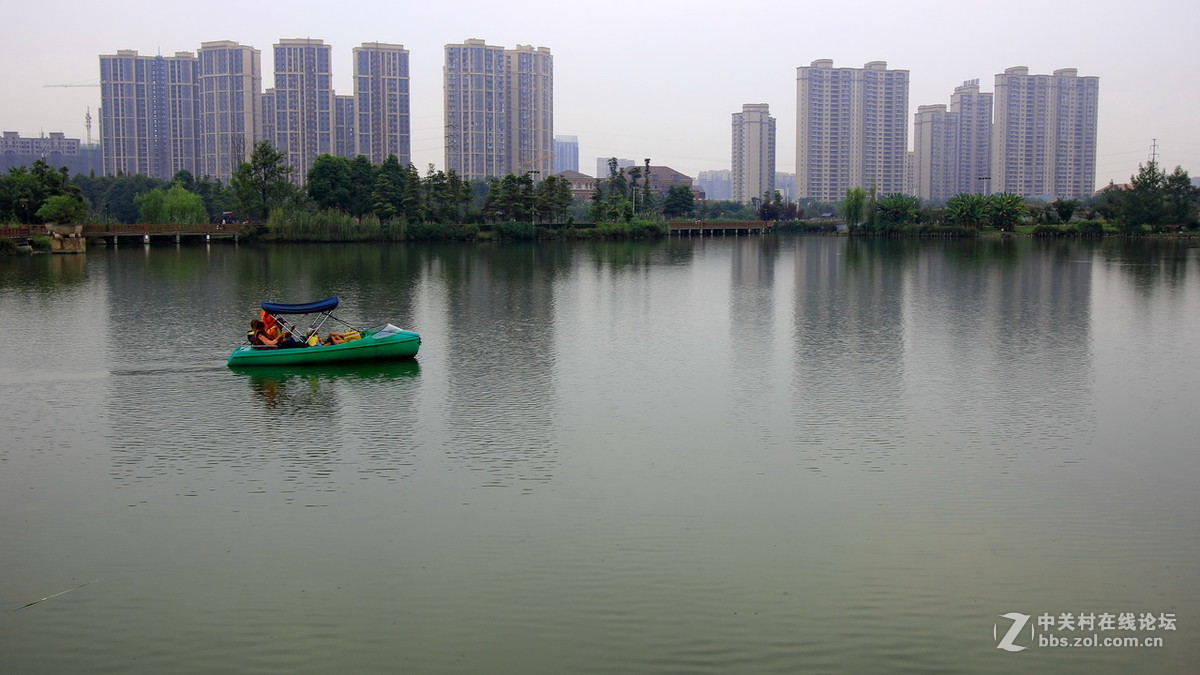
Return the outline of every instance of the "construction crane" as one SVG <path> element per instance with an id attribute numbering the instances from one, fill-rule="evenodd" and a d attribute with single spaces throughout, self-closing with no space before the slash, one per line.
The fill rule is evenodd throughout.
<path id="1" fill-rule="evenodd" d="M 520 163 L 520 167 L 530 166 L 531 167 L 539 165 L 542 161 L 553 159 L 555 156 L 554 152 L 540 157 L 525 161 Z M 540 174 L 540 171 L 532 170 L 529 172 Z"/>

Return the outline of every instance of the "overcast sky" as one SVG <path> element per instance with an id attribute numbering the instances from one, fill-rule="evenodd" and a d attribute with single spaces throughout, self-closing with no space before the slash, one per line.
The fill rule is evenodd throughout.
<path id="1" fill-rule="evenodd" d="M 738 2 L 572 2 L 471 0 L 363 2 L 249 0 L 167 4 L 127 0 L 89 1 L 68 0 L 52 3 L 10 2 L 2 13 L 5 37 L 0 43 L 0 129 L 30 135 L 62 130 L 70 137 L 85 138 L 84 116 L 89 106 L 95 119 L 100 90 L 94 87 L 45 87 L 50 84 L 98 83 L 98 56 L 130 48 L 147 55 L 195 51 L 203 41 L 232 40 L 261 49 L 265 88 L 273 85 L 271 48 L 280 38 L 311 37 L 332 45 L 335 90 L 351 95 L 351 50 L 364 42 L 400 43 L 410 51 L 413 163 L 423 172 L 426 164 L 444 165 L 442 74 L 444 45 L 476 37 L 508 49 L 520 44 L 549 47 L 555 59 L 555 134 L 579 136 L 581 171 L 595 173 L 595 157 L 647 158 L 693 176 L 702 170 L 730 168 L 730 116 L 746 103 L 767 103 L 777 122 L 777 169 L 795 171 L 795 68 L 828 57 L 839 68 L 879 60 L 910 72 L 910 107 L 948 102 L 955 86 L 978 77 L 983 92 L 993 91 L 994 75 L 1019 64 L 1040 75 L 1067 66 L 1100 79 L 1097 185 L 1126 182 L 1157 140 L 1160 163 L 1200 175 L 1200 81 L 1196 68 L 1200 2 L 1168 0 L 1014 0 L 1005 4 L 939 0 L 818 2 L 749 0 Z"/>

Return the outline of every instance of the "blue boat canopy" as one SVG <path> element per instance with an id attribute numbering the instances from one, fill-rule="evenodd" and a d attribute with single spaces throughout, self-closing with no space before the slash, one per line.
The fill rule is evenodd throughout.
<path id="1" fill-rule="evenodd" d="M 266 311 L 273 314 L 305 314 L 331 311 L 338 306 L 339 300 L 337 296 L 334 296 L 321 300 L 303 304 L 287 304 L 267 302 L 265 301 L 261 302 L 261 308 Z"/>

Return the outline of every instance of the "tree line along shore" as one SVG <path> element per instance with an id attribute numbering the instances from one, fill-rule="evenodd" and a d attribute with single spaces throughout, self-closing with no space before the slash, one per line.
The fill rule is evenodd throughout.
<path id="1" fill-rule="evenodd" d="M 391 157 L 377 166 L 362 156 L 351 159 L 322 154 L 314 163 L 302 188 L 293 184 L 282 153 L 260 142 L 227 184 L 181 170 L 168 182 L 141 175 L 103 177 L 68 174 L 39 160 L 31 168 L 17 167 L 0 177 L 0 225 L 153 223 L 184 224 L 223 222 L 237 226 L 245 237 L 284 241 L 393 241 L 576 238 L 638 238 L 666 236 L 671 220 L 730 221 L 763 220 L 773 222 L 777 231 L 840 233 L 856 236 L 937 236 L 970 237 L 993 232 L 1048 237 L 1088 237 L 1181 234 L 1193 235 L 1200 230 L 1200 190 L 1181 167 L 1168 174 L 1153 161 L 1143 164 L 1127 185 L 1110 185 L 1088 199 L 1031 200 L 1012 194 L 960 194 L 936 205 L 905 194 L 877 194 L 873 189 L 850 188 L 839 203 L 783 199 L 778 190 L 746 204 L 720 200 L 696 200 L 690 188 L 675 185 L 665 194 L 651 193 L 648 171 L 609 163 L 609 174 L 587 198 L 573 196 L 568 182 L 558 175 L 536 180 L 532 172 L 472 181 L 430 166 L 424 175 Z"/>

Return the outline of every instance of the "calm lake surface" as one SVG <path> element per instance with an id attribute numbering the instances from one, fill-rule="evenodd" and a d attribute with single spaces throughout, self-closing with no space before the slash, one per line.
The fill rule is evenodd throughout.
<path id="1" fill-rule="evenodd" d="M 0 365 L 0 671 L 16 673 L 412 673 L 1195 672 L 1200 653 L 1200 242 L 881 241 L 781 236 L 626 243 L 271 246 L 218 244 L 92 247 L 86 255 L 0 259 L 0 305 L 7 341 Z M 343 300 L 338 315 L 372 327 L 389 321 L 424 336 L 418 361 L 373 366 L 232 372 L 223 364 L 262 300 L 300 303 L 335 294 Z M 1049 647 L 1039 642 L 1085 638 L 1161 638 L 1161 647 Z M 1059 626 L 1063 613 L 1088 628 Z"/>

